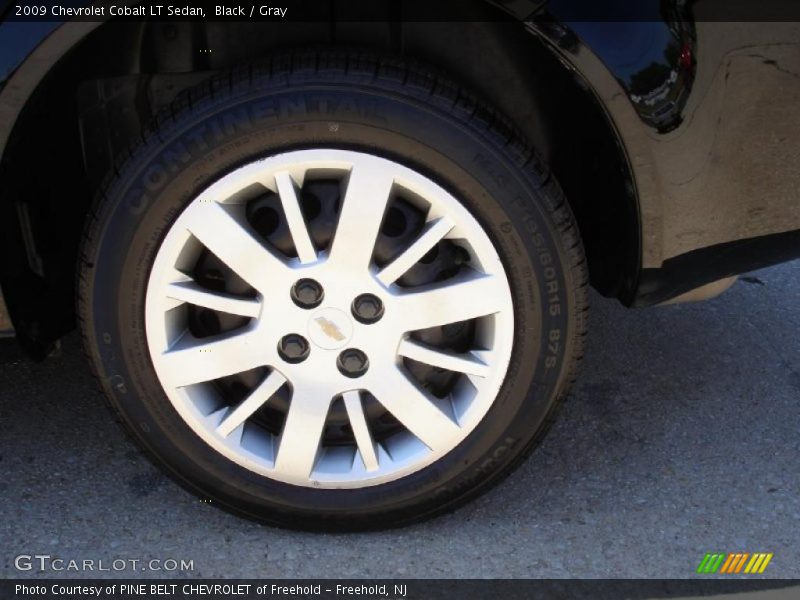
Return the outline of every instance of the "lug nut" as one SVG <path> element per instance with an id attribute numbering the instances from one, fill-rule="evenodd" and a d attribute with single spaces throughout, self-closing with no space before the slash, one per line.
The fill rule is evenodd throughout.
<path id="1" fill-rule="evenodd" d="M 356 378 L 362 376 L 367 372 L 369 365 L 369 361 L 365 353 L 357 349 L 352 348 L 344 350 L 340 353 L 337 359 L 337 366 L 342 374 L 351 378 Z"/>
<path id="2" fill-rule="evenodd" d="M 297 281 L 293 286 L 291 290 L 291 296 L 296 305 L 305 309 L 313 309 L 320 305 L 324 297 L 324 291 L 320 283 L 312 279 L 303 278 Z"/>
<path id="3" fill-rule="evenodd" d="M 362 294 L 353 301 L 351 309 L 354 317 L 360 322 L 366 324 L 371 324 L 380 320 L 384 313 L 384 306 L 382 302 L 377 296 L 370 294 Z"/>
<path id="4" fill-rule="evenodd" d="M 281 339 L 278 345 L 278 351 L 281 358 L 288 363 L 294 364 L 302 362 L 308 358 L 310 351 L 310 347 L 308 341 L 302 336 L 298 334 L 288 334 Z"/>

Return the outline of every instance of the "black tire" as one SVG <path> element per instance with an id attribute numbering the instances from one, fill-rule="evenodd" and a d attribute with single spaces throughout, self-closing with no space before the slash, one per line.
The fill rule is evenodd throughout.
<path id="1" fill-rule="evenodd" d="M 215 78 L 179 98 L 146 132 L 105 186 L 88 222 L 80 267 L 78 304 L 86 350 L 109 401 L 142 447 L 182 485 L 223 508 L 263 522 L 302 529 L 358 529 L 397 526 L 445 512 L 489 489 L 520 464 L 541 438 L 573 379 L 583 351 L 587 309 L 587 271 L 578 229 L 558 185 L 531 148 L 506 121 L 452 81 L 433 70 L 399 60 L 352 53 L 316 52 L 283 56 Z M 280 151 L 318 145 L 361 150 L 384 156 L 421 171 L 461 199 L 487 231 L 502 258 L 511 283 L 515 320 L 515 347 L 507 377 L 489 413 L 465 441 L 439 461 L 411 475 L 377 486 L 351 490 L 331 490 L 297 487 L 258 476 L 218 454 L 189 429 L 169 403 L 155 375 L 146 346 L 143 308 L 146 280 L 161 238 L 184 206 L 214 179 L 251 159 Z M 264 111 L 265 99 L 286 110 Z"/>

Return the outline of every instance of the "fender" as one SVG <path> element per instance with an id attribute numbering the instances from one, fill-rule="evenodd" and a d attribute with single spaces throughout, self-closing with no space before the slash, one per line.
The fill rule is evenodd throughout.
<path id="1" fill-rule="evenodd" d="M 102 24 L 101 22 L 63 22 L 57 21 L 29 22 L 0 21 L 0 163 L 12 130 L 26 103 L 46 74 L 70 49 L 76 45 L 87 35 Z"/>
<path id="2" fill-rule="evenodd" d="M 524 19 L 530 31 L 541 38 L 593 91 L 617 131 L 629 161 L 639 204 L 642 248 L 641 271 L 633 306 L 657 305 L 701 286 L 752 270 L 800 257 L 800 203 L 796 199 L 800 177 L 786 151 L 800 144 L 798 99 L 800 95 L 800 77 L 795 66 L 800 63 L 800 15 L 786 15 L 786 4 L 778 0 L 764 0 L 746 23 L 721 21 L 727 9 L 719 0 L 697 0 L 689 13 L 684 2 L 645 0 L 636 3 L 610 2 L 611 14 L 635 14 L 640 21 L 566 21 L 586 17 L 589 10 L 582 1 L 548 2 L 546 11 L 538 10 Z M 760 22 L 760 15 L 793 16 L 794 22 Z"/>

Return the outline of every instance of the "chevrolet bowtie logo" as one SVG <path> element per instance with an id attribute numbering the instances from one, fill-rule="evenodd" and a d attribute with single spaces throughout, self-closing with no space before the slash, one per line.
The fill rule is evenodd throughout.
<path id="1" fill-rule="evenodd" d="M 320 326 L 325 335 L 337 341 L 342 341 L 346 338 L 341 332 L 338 326 L 333 322 L 322 316 L 315 318 L 315 322 Z"/>

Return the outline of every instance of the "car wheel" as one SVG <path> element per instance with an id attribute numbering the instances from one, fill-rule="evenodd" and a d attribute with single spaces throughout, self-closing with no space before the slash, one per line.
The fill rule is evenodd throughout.
<path id="1" fill-rule="evenodd" d="M 181 483 L 218 506 L 266 522 L 298 528 L 357 529 L 399 525 L 447 510 L 489 488 L 520 463 L 541 436 L 574 376 L 585 331 L 587 273 L 578 231 L 558 185 L 533 152 L 503 119 L 437 71 L 403 61 L 353 53 L 305 53 L 283 56 L 218 77 L 184 95 L 146 133 L 104 188 L 87 229 L 79 281 L 79 310 L 87 351 L 111 404 L 142 446 Z"/>

